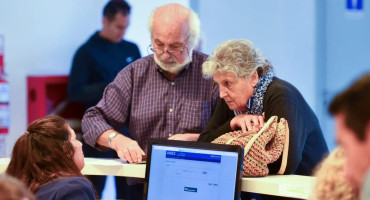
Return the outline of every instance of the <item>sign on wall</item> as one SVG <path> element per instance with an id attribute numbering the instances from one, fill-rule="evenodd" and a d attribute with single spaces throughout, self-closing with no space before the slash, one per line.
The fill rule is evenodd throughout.
<path id="1" fill-rule="evenodd" d="M 362 19 L 364 16 L 363 5 L 364 1 L 362 0 L 346 0 L 346 17 L 350 19 Z"/>

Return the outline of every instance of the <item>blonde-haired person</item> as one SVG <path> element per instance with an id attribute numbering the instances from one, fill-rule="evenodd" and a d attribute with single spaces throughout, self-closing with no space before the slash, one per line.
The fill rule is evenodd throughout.
<path id="1" fill-rule="evenodd" d="M 326 159 L 325 158 L 316 173 L 316 182 L 310 200 L 354 200 L 359 199 L 359 192 L 352 183 L 346 180 L 344 176 L 344 169 L 343 169 L 346 159 L 344 151 L 342 147 L 337 147 Z"/>
<path id="2" fill-rule="evenodd" d="M 13 177 L 2 174 L 0 177 L 0 200 L 35 200 L 35 199 L 34 195 L 30 192 L 22 182 Z"/>

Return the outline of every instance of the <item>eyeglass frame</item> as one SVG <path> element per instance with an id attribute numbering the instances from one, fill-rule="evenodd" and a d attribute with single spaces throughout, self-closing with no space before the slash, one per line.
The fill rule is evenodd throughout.
<path id="1" fill-rule="evenodd" d="M 151 44 L 147 47 L 154 53 L 158 53 L 156 54 L 161 55 L 166 52 L 170 55 L 174 55 L 175 53 L 179 53 L 180 56 L 184 51 L 185 49 L 188 53 L 188 49 L 185 44 L 188 40 L 189 39 L 189 35 L 184 42 L 184 44 L 182 48 L 180 49 L 182 50 L 162 50 L 155 48 L 154 48 L 153 44 Z"/>

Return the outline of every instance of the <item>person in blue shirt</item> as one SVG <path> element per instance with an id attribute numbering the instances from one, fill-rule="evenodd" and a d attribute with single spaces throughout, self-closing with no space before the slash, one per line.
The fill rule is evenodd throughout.
<path id="1" fill-rule="evenodd" d="M 104 8 L 103 13 L 103 26 L 101 30 L 96 32 L 79 48 L 74 56 L 68 84 L 68 98 L 69 102 L 76 102 L 83 103 L 85 110 L 92 106 L 95 106 L 102 97 L 104 89 L 116 76 L 124 67 L 141 57 L 139 49 L 137 45 L 131 42 L 122 39 L 129 25 L 130 19 L 130 5 L 126 2 L 122 0 L 110 0 Z M 108 158 L 117 157 L 115 151 L 99 151 L 93 148 L 88 145 L 83 145 L 83 150 L 86 157 L 97 157 Z M 127 198 L 125 189 L 127 188 L 125 177 L 115 177 L 116 183 L 116 198 L 121 199 Z M 101 196 L 106 180 L 106 176 L 88 176 L 93 183 L 98 195 Z M 129 133 L 126 130 L 122 133 Z"/>
<path id="2" fill-rule="evenodd" d="M 86 109 L 97 104 L 103 95 L 104 88 L 116 77 L 117 73 L 129 64 L 141 57 L 140 52 L 137 45 L 122 39 L 126 31 L 129 24 L 130 7 L 125 1 L 119 0 L 113 0 L 108 2 L 104 9 L 103 26 L 102 30 L 96 32 L 79 48 L 74 56 L 68 84 L 68 100 L 75 102 L 83 102 Z"/>
<path id="3" fill-rule="evenodd" d="M 76 139 L 76 134 L 70 127 L 65 120 L 57 116 L 47 116 L 34 121 L 30 124 L 25 132 L 16 142 L 13 149 L 10 162 L 6 170 L 6 174 L 15 177 L 24 183 L 32 193 L 33 192 L 38 200 L 62 200 L 66 199 L 73 200 L 87 200 L 96 199 L 94 188 L 90 181 L 80 173 L 84 166 L 84 155 L 82 151 L 82 143 Z"/>

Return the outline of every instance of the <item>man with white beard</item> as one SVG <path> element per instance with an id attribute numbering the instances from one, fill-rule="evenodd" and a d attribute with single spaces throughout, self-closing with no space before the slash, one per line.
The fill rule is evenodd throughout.
<path id="1" fill-rule="evenodd" d="M 218 86 L 210 79 L 203 79 L 202 66 L 208 56 L 194 50 L 199 39 L 200 23 L 196 13 L 178 4 L 168 4 L 154 10 L 149 20 L 148 25 L 151 35 L 151 44 L 148 48 L 153 54 L 137 60 L 120 71 L 114 80 L 105 89 L 102 98 L 96 106 L 92 107 L 85 112 L 82 123 L 83 137 L 86 143 L 99 150 L 114 149 L 117 153 L 118 157 L 131 163 L 141 162 L 146 151 L 149 138 L 166 138 L 176 140 L 183 140 L 196 141 L 200 133 L 206 126 L 216 106 L 219 94 Z M 127 183 L 128 199 L 143 199 L 143 180 L 129 178 Z M 132 137 L 130 139 L 118 131 L 126 124 Z"/>
<path id="2" fill-rule="evenodd" d="M 154 10 L 149 20 L 148 25 L 151 35 L 151 44 L 148 48 L 154 53 L 132 63 L 122 70 L 116 77 L 105 89 L 103 97 L 97 105 L 87 110 L 82 121 L 83 136 L 87 144 L 101 150 L 110 148 L 115 150 L 120 158 L 131 163 L 141 162 L 147 148 L 148 138 L 166 138 L 170 139 L 196 141 L 200 133 L 207 124 L 216 105 L 218 98 L 218 86 L 211 80 L 204 79 L 202 75 L 202 63 L 206 60 L 207 55 L 194 50 L 199 39 L 200 29 L 199 19 L 194 12 L 178 4 L 168 4 Z M 127 125 L 132 138 L 129 138 L 118 132 L 125 123 Z"/>

